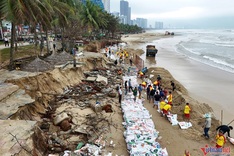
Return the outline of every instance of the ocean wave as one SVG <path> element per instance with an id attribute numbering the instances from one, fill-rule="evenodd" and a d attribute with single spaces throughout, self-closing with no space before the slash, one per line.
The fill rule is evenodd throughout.
<path id="1" fill-rule="evenodd" d="M 185 51 L 189 53 L 196 54 L 196 55 L 201 55 L 201 52 L 198 52 L 204 50 L 203 48 L 188 48 L 188 47 L 185 47 L 185 45 L 184 44 L 185 42 L 184 42 L 178 45 L 178 47 L 181 47 L 181 48 L 179 48 L 180 50 L 184 49 Z M 181 49 L 181 48 L 183 48 Z"/>
<path id="2" fill-rule="evenodd" d="M 191 59 L 202 63 L 216 68 L 232 73 L 234 73 L 234 66 L 230 64 L 224 63 L 225 64 L 216 63 L 221 61 L 216 60 L 216 62 L 214 61 L 210 61 L 213 59 L 203 59 L 205 58 L 205 54 L 202 60 L 202 58 L 197 58 L 189 56 L 186 56 Z"/>
<path id="3" fill-rule="evenodd" d="M 223 65 L 227 67 L 234 68 L 234 65 L 232 64 L 230 64 L 223 60 L 221 60 L 217 58 L 210 57 L 205 55 L 206 56 L 202 56 L 205 58 L 209 60 L 214 62 L 215 63 Z"/>
<path id="4" fill-rule="evenodd" d="M 219 43 L 214 44 L 217 46 L 228 47 L 234 47 L 234 45 L 233 44 L 229 44 Z"/>

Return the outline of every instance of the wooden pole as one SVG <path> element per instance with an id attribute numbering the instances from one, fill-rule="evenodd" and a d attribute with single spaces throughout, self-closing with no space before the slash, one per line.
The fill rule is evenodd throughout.
<path id="1" fill-rule="evenodd" d="M 234 123 L 234 118 L 229 124 L 226 125 L 230 125 L 233 121 Z"/>
<path id="2" fill-rule="evenodd" d="M 223 123 L 223 110 L 221 110 L 221 126 Z"/>

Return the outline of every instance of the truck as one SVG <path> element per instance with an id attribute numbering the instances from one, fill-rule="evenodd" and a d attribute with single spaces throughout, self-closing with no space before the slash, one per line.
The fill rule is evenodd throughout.
<path id="1" fill-rule="evenodd" d="M 155 57 L 158 51 L 155 46 L 156 45 L 147 45 L 146 48 L 146 56 L 150 56 L 150 55 Z"/>

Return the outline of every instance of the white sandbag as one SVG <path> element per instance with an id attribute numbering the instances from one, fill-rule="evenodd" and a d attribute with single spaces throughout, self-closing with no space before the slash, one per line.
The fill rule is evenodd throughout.
<path id="1" fill-rule="evenodd" d="M 178 125 L 177 114 L 171 114 L 167 115 L 169 122 L 173 125 L 171 126 Z"/>
<path id="2" fill-rule="evenodd" d="M 234 144 L 234 138 L 229 137 L 228 139 L 230 142 L 230 143 Z"/>
<path id="3" fill-rule="evenodd" d="M 168 156 L 168 153 L 166 148 L 163 148 L 161 151 L 161 156 Z"/>
<path id="4" fill-rule="evenodd" d="M 192 127 L 192 123 L 190 122 L 179 122 L 179 125 L 181 129 L 189 129 L 187 128 Z"/>

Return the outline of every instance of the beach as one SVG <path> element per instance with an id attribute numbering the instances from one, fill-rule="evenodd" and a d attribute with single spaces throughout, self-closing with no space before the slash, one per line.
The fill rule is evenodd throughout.
<path id="1" fill-rule="evenodd" d="M 169 71 L 174 79 L 180 83 L 175 85 L 182 85 L 186 88 L 188 92 L 188 96 L 192 98 L 187 102 L 196 103 L 202 105 L 208 104 L 213 110 L 214 114 L 214 118 L 221 120 L 221 110 L 223 110 L 223 124 L 227 124 L 233 120 L 233 115 L 232 111 L 234 107 L 230 101 L 233 101 L 232 95 L 234 78 L 234 74 L 201 63 L 190 59 L 187 57 L 175 51 L 174 45 L 174 41 L 177 36 L 164 36 L 161 34 L 154 35 L 151 31 L 150 33 L 129 35 L 129 38 L 123 38 L 124 41 L 128 43 L 128 47 L 136 49 L 140 49 L 145 50 L 146 44 L 152 44 L 156 45 L 157 49 L 159 50 L 156 59 L 152 57 L 146 57 L 144 53 L 140 56 L 145 62 L 145 66 L 150 67 L 160 67 L 164 68 Z M 160 133 L 162 137 L 162 145 L 168 148 L 169 155 L 182 155 L 185 149 L 189 150 L 194 155 L 203 155 L 200 148 L 206 145 L 214 146 L 214 143 L 210 140 L 206 140 L 199 135 L 203 133 L 203 129 L 197 125 L 196 129 L 201 132 L 198 134 L 194 134 L 197 138 L 190 137 L 186 137 L 186 130 L 182 130 L 177 127 L 173 127 L 165 121 L 161 120 L 158 114 L 146 102 L 147 109 L 152 113 L 156 128 Z M 212 125 L 213 130 L 211 130 L 211 134 L 215 132 L 214 130 L 216 125 Z M 227 144 L 228 148 L 230 146 L 232 153 L 233 145 Z M 197 111 L 201 111 L 200 108 L 193 108 Z M 193 133 L 191 130 L 187 133 Z M 140 41 L 136 42 L 137 38 Z M 233 127 L 234 123 L 231 124 Z"/>
<path id="2" fill-rule="evenodd" d="M 147 100 L 145 91 L 142 92 L 143 102 L 144 107 L 148 110 L 154 123 L 156 129 L 159 133 L 158 141 L 162 147 L 167 149 L 169 156 L 178 156 L 183 155 L 185 150 L 189 150 L 192 156 L 203 156 L 202 148 L 215 146 L 215 130 L 220 124 L 220 111 L 224 110 L 224 116 L 223 123 L 226 124 L 232 120 L 231 109 L 224 109 L 232 107 L 228 100 L 232 101 L 231 97 L 231 93 L 228 92 L 233 83 L 232 74 L 208 66 L 189 59 L 183 55 L 174 51 L 173 42 L 179 36 L 166 36 L 161 33 L 145 33 L 141 34 L 134 34 L 121 38 L 126 44 L 124 48 L 135 59 L 138 54 L 144 62 L 144 66 L 148 66 L 148 72 L 145 74 L 150 77 L 153 83 L 156 79 L 157 75 L 161 75 L 162 79 L 162 86 L 169 91 L 171 87 L 170 81 L 175 81 L 176 89 L 173 93 L 173 107 L 171 113 L 178 115 L 178 121 L 183 121 L 183 116 L 185 103 L 189 102 L 192 108 L 191 119 L 192 127 L 184 130 L 181 129 L 179 125 L 173 125 L 159 114 L 155 107 L 153 109 L 153 103 Z M 22 123 L 15 119 L 34 120 L 39 122 L 41 113 L 46 113 L 46 108 L 52 97 L 48 95 L 56 94 L 65 94 L 63 89 L 69 86 L 82 86 L 87 74 L 95 68 L 100 69 L 100 74 L 105 71 L 113 71 L 112 75 L 103 75 L 109 78 L 108 86 L 115 90 L 117 84 L 122 82 L 122 76 L 116 76 L 116 69 L 123 66 L 125 72 L 130 65 L 128 59 L 124 60 L 125 64 L 114 65 L 109 58 L 97 53 L 87 52 L 82 56 L 77 61 L 85 65 L 79 65 L 77 68 L 73 68 L 72 64 L 63 69 L 59 68 L 46 72 L 38 73 L 34 73 L 22 71 L 16 71 L 10 72 L 2 69 L 0 82 L 9 83 L 2 86 L 2 98 L 13 99 L 7 105 L 2 103 L 2 110 L 14 112 L 10 121 L 15 122 L 14 127 Z M 104 155 L 110 152 L 114 155 L 121 155 L 125 156 L 129 155 L 124 137 L 123 112 L 117 97 L 99 98 L 101 103 L 107 103 L 112 105 L 113 113 L 107 113 L 102 110 L 102 113 L 110 125 L 109 131 L 101 132 L 108 145 L 112 139 L 116 147 L 106 146 L 103 151 Z M 64 104 L 59 106 L 55 104 L 56 110 L 55 114 L 59 115 L 62 111 L 72 115 L 72 125 L 82 127 L 83 118 L 95 112 L 91 107 L 81 109 L 72 103 L 66 103 L 66 99 Z M 12 94 L 11 87 L 16 90 L 19 88 L 25 90 L 26 94 L 21 95 L 23 99 L 27 94 L 30 100 L 38 96 L 36 90 L 43 93 L 43 102 L 38 105 L 38 101 L 17 110 L 11 111 L 11 107 L 7 107 L 8 105 L 12 106 L 11 102 L 15 105 L 15 95 L 19 99 L 18 94 Z M 208 140 L 203 137 L 203 130 L 202 126 L 205 120 L 203 114 L 213 112 L 211 130 L 209 131 L 210 139 Z M 154 44 L 159 51 L 156 57 L 145 57 L 145 47 L 149 44 Z M 12 136 L 9 135 L 9 129 L 14 126 L 8 126 L 8 130 L 4 125 L 2 138 L 7 139 L 5 142 L 11 143 Z M 224 147 L 231 148 L 230 155 L 234 155 L 233 146 L 228 141 Z M 5 144 L 3 148 L 9 152 L 12 146 Z M 87 102 L 93 105 L 95 98 L 91 97 Z M 48 116 L 48 120 L 44 120 L 46 124 L 50 123 L 54 120 Z M 59 56 L 64 58 L 69 54 L 63 53 Z M 75 138 L 75 145 L 79 144 L 79 139 Z M 100 135 L 96 132 L 95 135 L 88 135 L 95 137 Z M 143 80 L 138 78 L 137 80 L 140 84 Z M 79 99 L 80 104 L 86 104 Z M 78 137 L 73 135 L 68 132 L 71 137 Z M 220 105 L 219 100 L 224 101 Z M 77 90 L 83 92 L 82 88 Z M 34 86 L 40 86 L 39 89 Z M 102 126 L 101 130 L 106 127 Z M 139 60 L 135 62 L 139 64 Z M 222 92 L 223 88 L 226 92 Z M 86 95 L 82 98 L 86 99 Z M 9 120 L 1 120 L 3 122 Z"/>
<path id="3" fill-rule="evenodd" d="M 175 51 L 173 41 L 177 36 L 170 37 L 166 36 L 160 37 L 160 35 L 155 35 L 155 38 L 152 38 L 152 32 L 151 35 L 145 35 L 150 36 L 148 39 L 144 39 L 143 44 L 134 44 L 136 41 L 137 35 L 130 36 L 128 39 L 123 39 L 127 42 L 133 40 L 135 41 L 128 46 L 138 49 L 143 49 L 144 51 L 147 44 L 155 44 L 159 51 L 157 55 L 156 59 L 150 57 L 146 58 L 144 54 L 141 55 L 141 57 L 145 62 L 145 66 L 150 67 L 162 67 L 168 70 L 172 74 L 174 78 L 182 84 L 188 91 L 193 98 L 203 103 L 207 103 L 212 106 L 216 117 L 221 120 L 221 109 L 224 113 L 223 119 L 223 123 L 228 124 L 234 117 L 232 111 L 234 107 L 232 104 L 233 98 L 232 96 L 234 80 L 234 74 L 229 72 L 224 71 L 193 60 Z M 139 40 L 142 40 L 142 37 L 139 37 Z M 231 125 L 234 126 L 234 123 Z"/>

